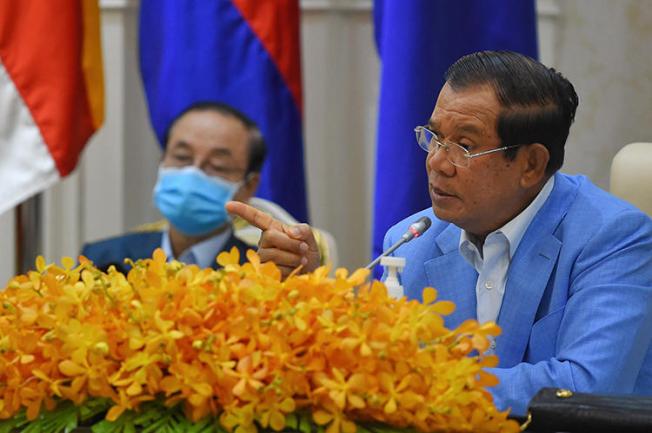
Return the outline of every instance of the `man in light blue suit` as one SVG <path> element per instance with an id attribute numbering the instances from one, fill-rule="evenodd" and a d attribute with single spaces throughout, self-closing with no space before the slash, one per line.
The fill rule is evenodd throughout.
<path id="1" fill-rule="evenodd" d="M 511 407 L 514 414 L 525 414 L 528 401 L 541 387 L 559 387 L 584 392 L 652 395 L 652 254 L 652 230 L 649 218 L 629 205 L 616 199 L 594 186 L 584 177 L 572 177 L 557 173 L 554 177 L 554 186 L 549 198 L 531 222 L 510 260 L 502 302 L 496 321 L 503 331 L 494 344 L 500 365 L 492 371 L 501 381 L 492 391 L 498 407 Z M 468 318 L 479 318 L 477 290 L 497 290 L 477 283 L 480 275 L 460 253 L 461 229 L 434 216 L 431 208 L 398 223 L 387 233 L 386 246 L 398 238 L 417 217 L 425 215 L 433 219 L 433 226 L 421 237 L 401 248 L 396 254 L 407 258 L 402 280 L 408 297 L 420 299 L 422 287 L 437 287 L 439 298 L 452 300 L 457 307 L 454 313 L 446 318 L 447 327 L 455 327 Z"/>
<path id="2" fill-rule="evenodd" d="M 459 59 L 447 72 L 445 84 L 427 126 L 416 128 L 418 144 L 428 152 L 426 160 L 432 207 L 391 227 L 384 240 L 387 247 L 397 240 L 415 219 L 424 215 L 433 219 L 433 225 L 424 235 L 396 251 L 408 261 L 402 279 L 408 297 L 420 299 L 422 287 L 437 287 L 440 298 L 454 301 L 458 309 L 445 321 L 452 328 L 469 318 L 497 322 L 503 332 L 491 346 L 499 358 L 499 367 L 492 370 L 501 381 L 492 391 L 500 408 L 511 407 L 515 414 L 524 414 L 529 400 L 541 387 L 561 387 L 584 392 L 652 394 L 652 221 L 640 211 L 594 186 L 587 178 L 558 173 L 563 162 L 564 146 L 578 101 L 572 85 L 562 75 L 533 60 L 514 53 L 481 52 Z"/>
<path id="3" fill-rule="evenodd" d="M 421 299 L 423 287 L 436 287 L 440 298 L 454 301 L 458 309 L 445 319 L 447 327 L 454 327 L 468 319 L 497 322 L 503 333 L 492 342 L 490 352 L 499 355 L 499 366 L 491 370 L 501 381 L 491 390 L 500 409 L 512 408 L 513 414 L 524 415 L 530 398 L 542 387 L 561 387 L 584 392 L 652 395 L 652 220 L 637 209 L 597 188 L 586 177 L 565 175 L 558 172 L 563 163 L 564 147 L 579 101 L 572 84 L 559 73 L 527 57 L 511 52 L 479 52 L 461 58 L 450 68 L 428 124 L 415 128 L 418 144 L 427 152 L 426 163 L 432 207 L 409 217 L 391 228 L 385 236 L 385 247 L 394 243 L 419 216 L 432 218 L 432 227 L 422 236 L 399 248 L 394 254 L 407 258 L 401 281 L 409 298 Z M 316 266 L 314 241 L 305 226 L 286 228 L 244 205 L 230 204 L 226 207 L 265 230 L 259 249 L 262 258 L 284 264 L 286 270 L 301 264 L 309 271 Z"/>

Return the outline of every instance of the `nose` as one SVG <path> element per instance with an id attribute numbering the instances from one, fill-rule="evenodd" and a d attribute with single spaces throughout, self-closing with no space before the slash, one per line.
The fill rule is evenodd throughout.
<path id="1" fill-rule="evenodd" d="M 210 176 L 210 170 L 208 165 L 206 161 L 203 160 L 199 157 L 195 157 L 190 161 L 188 162 L 187 166 L 191 166 L 201 171 Z"/>
<path id="2" fill-rule="evenodd" d="M 195 158 L 193 161 L 192 165 L 197 168 L 207 173 L 208 165 L 205 161 L 203 161 L 199 158 Z"/>
<path id="3" fill-rule="evenodd" d="M 445 148 L 441 148 L 437 151 L 433 151 L 429 152 L 426 160 L 427 170 L 429 171 L 433 171 L 439 174 L 448 177 L 452 177 L 455 173 L 455 167 L 452 163 L 448 161 L 447 156 L 447 151 Z"/>

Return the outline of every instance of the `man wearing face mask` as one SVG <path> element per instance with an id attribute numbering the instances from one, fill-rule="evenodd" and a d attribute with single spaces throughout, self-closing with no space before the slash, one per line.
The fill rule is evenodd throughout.
<path id="1" fill-rule="evenodd" d="M 258 127 L 244 115 L 228 105 L 209 102 L 202 102 L 191 105 L 172 121 L 165 138 L 165 148 L 153 194 L 154 203 L 168 223 L 168 229 L 161 231 L 135 232 L 85 245 L 81 254 L 91 260 L 98 268 L 106 270 L 112 265 L 122 272 L 128 271 L 130 267 L 123 262 L 126 257 L 134 260 L 151 257 L 154 250 L 161 247 L 168 257 L 190 264 L 196 264 L 203 268 L 217 266 L 216 257 L 221 251 L 229 251 L 234 246 L 240 251 L 241 261 L 245 258 L 246 250 L 253 247 L 234 237 L 231 221 L 225 209 L 225 203 L 230 200 L 246 202 L 253 196 L 259 181 L 259 175 L 265 155 L 265 144 Z"/>

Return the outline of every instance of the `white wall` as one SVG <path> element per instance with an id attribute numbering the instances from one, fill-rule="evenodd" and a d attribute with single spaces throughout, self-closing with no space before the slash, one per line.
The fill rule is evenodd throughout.
<path id="1" fill-rule="evenodd" d="M 341 264 L 348 267 L 360 266 L 368 262 L 374 175 L 373 164 L 379 63 L 375 52 L 370 0 L 302 0 L 302 44 L 305 108 L 306 167 L 310 208 L 313 223 L 330 231 L 338 241 Z M 540 50 L 542 62 L 559 69 L 574 82 L 580 96 L 580 109 L 568 143 L 566 171 L 584 171 L 603 187 L 607 186 L 608 166 L 612 157 L 621 146 L 630 141 L 651 141 L 652 95 L 652 3 L 648 0 L 538 0 Z M 149 124 L 138 72 L 137 45 L 137 0 L 101 0 L 106 90 L 106 124 L 87 146 L 77 173 L 44 194 L 44 253 L 47 260 L 57 260 L 64 255 L 76 255 L 82 242 L 112 235 L 157 218 L 150 197 L 159 157 L 159 150 Z M 5 253 L 0 261 L 0 285 L 14 273 L 14 240 L 13 215 L 0 215 L 0 241 Z"/>
<path id="2" fill-rule="evenodd" d="M 378 96 L 379 63 L 374 44 L 370 1 L 303 2 L 302 29 L 302 53 L 305 96 L 305 123 L 306 169 L 311 220 L 312 224 L 331 232 L 337 240 L 340 266 L 352 267 L 364 266 L 368 261 L 371 242 L 371 227 L 374 171 L 376 108 Z"/>
<path id="3" fill-rule="evenodd" d="M 563 170 L 570 172 L 582 172 L 603 188 L 608 188 L 610 161 L 624 144 L 641 141 L 651 142 L 652 136 L 652 0 L 565 0 L 559 2 L 561 18 L 555 47 L 556 65 L 574 84 L 580 99 L 580 104 L 567 146 L 566 160 Z"/>
<path id="4" fill-rule="evenodd" d="M 8 278 L 14 273 L 15 267 L 15 256 L 14 252 L 15 248 L 15 232 L 14 227 L 15 223 L 14 212 L 11 211 L 0 214 L 0 245 L 4 254 L 0 254 L 0 290 L 1 290 Z"/>

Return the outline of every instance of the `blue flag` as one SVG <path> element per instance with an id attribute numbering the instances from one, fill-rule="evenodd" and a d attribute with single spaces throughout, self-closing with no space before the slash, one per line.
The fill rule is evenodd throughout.
<path id="1" fill-rule="evenodd" d="M 278 203 L 300 221 L 308 221 L 303 161 L 301 74 L 299 52 L 299 11 L 298 0 L 279 0 L 272 2 L 260 2 L 253 0 L 142 0 L 140 15 L 140 66 L 152 123 L 160 143 L 172 119 L 193 102 L 202 101 L 222 102 L 234 106 L 258 124 L 267 143 L 268 153 L 262 172 L 258 195 Z"/>
<path id="2" fill-rule="evenodd" d="M 437 96 L 444 83 L 444 74 L 450 65 L 463 55 L 482 50 L 512 50 L 537 58 L 536 14 L 533 0 L 466 0 L 460 1 L 438 0 L 375 0 L 374 13 L 376 43 L 381 60 L 381 82 L 377 138 L 376 173 L 373 231 L 373 256 L 381 253 L 384 234 L 389 227 L 411 214 L 430 206 L 425 165 L 425 154 L 416 143 L 413 130 L 415 126 L 426 124 L 434 107 Z"/>

